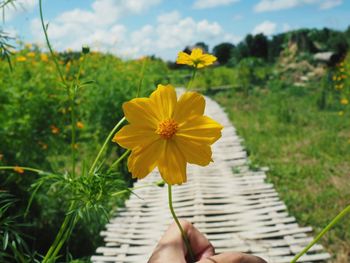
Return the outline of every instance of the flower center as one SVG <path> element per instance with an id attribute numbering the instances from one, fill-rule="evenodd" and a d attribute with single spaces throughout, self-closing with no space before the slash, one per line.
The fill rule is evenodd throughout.
<path id="1" fill-rule="evenodd" d="M 165 139 L 169 139 L 177 132 L 178 128 L 178 124 L 172 119 L 169 119 L 165 120 L 160 123 L 159 124 L 157 129 L 156 132 L 158 134 L 163 138 Z"/>

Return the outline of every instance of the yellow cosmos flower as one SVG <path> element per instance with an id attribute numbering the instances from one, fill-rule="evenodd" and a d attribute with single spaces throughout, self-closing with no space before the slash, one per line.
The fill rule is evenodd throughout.
<path id="1" fill-rule="evenodd" d="M 348 99 L 344 98 L 342 99 L 341 99 L 340 103 L 343 105 L 347 105 L 349 103 Z"/>
<path id="2" fill-rule="evenodd" d="M 41 61 L 46 62 L 48 62 L 48 55 L 44 53 L 41 53 L 40 56 Z"/>
<path id="3" fill-rule="evenodd" d="M 193 49 L 190 55 L 184 52 L 179 52 L 176 63 L 179 64 L 183 64 L 195 67 L 196 68 L 202 68 L 209 65 L 213 64 L 217 59 L 215 56 L 208 54 L 203 54 L 203 53 L 202 49 L 198 48 L 194 48 L 196 49 Z"/>
<path id="4" fill-rule="evenodd" d="M 188 163 L 204 166 L 208 165 L 212 160 L 212 153 L 210 145 L 220 138 L 222 127 L 219 123 L 204 115 L 205 101 L 203 96 L 195 92 L 186 92 L 177 100 L 175 89 L 170 85 L 165 86 L 159 85 L 149 98 L 137 98 L 123 104 L 123 110 L 126 118 L 130 124 L 126 125 L 114 136 L 113 140 L 123 147 L 132 150 L 128 160 L 128 168 L 134 178 L 143 178 L 147 175 L 157 166 L 163 180 L 169 184 L 181 184 L 186 182 L 186 167 Z"/>
<path id="5" fill-rule="evenodd" d="M 16 58 L 16 61 L 19 62 L 24 62 L 28 59 L 27 58 L 23 56 L 20 56 Z"/>
<path id="6" fill-rule="evenodd" d="M 36 56 L 35 52 L 29 52 L 28 51 L 27 56 L 32 58 Z"/>

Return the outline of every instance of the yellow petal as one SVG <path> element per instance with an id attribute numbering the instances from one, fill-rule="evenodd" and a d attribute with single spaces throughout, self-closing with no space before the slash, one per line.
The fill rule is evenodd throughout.
<path id="1" fill-rule="evenodd" d="M 128 149 L 132 149 L 141 146 L 148 145 L 154 141 L 160 138 L 157 134 L 156 134 L 154 129 L 148 129 L 140 127 L 140 126 L 130 124 L 125 126 L 115 134 L 113 139 L 112 141 L 117 143 L 121 146 Z"/>
<path id="2" fill-rule="evenodd" d="M 193 62 L 189 54 L 188 54 L 184 52 L 179 52 L 176 62 L 178 64 L 180 64 L 191 65 L 189 66 L 193 65 Z"/>
<path id="3" fill-rule="evenodd" d="M 201 60 L 205 66 L 213 64 L 213 62 L 214 62 L 218 59 L 214 56 L 209 54 L 204 54 L 203 56 L 202 54 Z"/>
<path id="4" fill-rule="evenodd" d="M 132 152 L 128 159 L 128 170 L 132 173 L 132 177 L 135 178 L 141 179 L 148 175 L 156 167 L 158 160 L 162 154 L 163 148 L 164 150 L 165 140 L 159 140 L 155 141 L 149 145 L 144 147 L 139 147 L 132 151 Z"/>
<path id="5" fill-rule="evenodd" d="M 194 118 L 179 126 L 179 130 L 176 134 L 176 136 L 180 137 L 200 143 L 211 144 L 221 137 L 221 131 L 223 127 L 218 123 L 212 119 L 206 116 L 199 116 Z"/>
<path id="6" fill-rule="evenodd" d="M 200 144 L 182 137 L 179 137 L 175 136 L 175 142 L 177 145 L 179 149 L 183 154 L 187 162 L 198 165 L 205 166 L 209 164 L 212 160 L 212 154 L 211 147 L 208 145 L 204 144 Z"/>
<path id="7" fill-rule="evenodd" d="M 177 100 L 176 93 L 174 87 L 171 85 L 158 85 L 157 89 L 151 94 L 150 98 L 154 104 L 156 109 L 157 113 L 161 120 L 164 120 L 172 118 Z"/>
<path id="8" fill-rule="evenodd" d="M 193 117 L 198 115 L 203 115 L 205 107 L 205 100 L 203 96 L 198 93 L 194 92 L 185 92 L 180 98 L 176 106 L 173 117 L 175 121 L 179 124 L 180 124 Z"/>
<path id="9" fill-rule="evenodd" d="M 132 100 L 123 104 L 123 108 L 124 114 L 129 123 L 134 124 L 138 126 L 151 128 L 155 128 L 156 129 L 160 120 L 156 111 L 154 110 L 155 108 L 152 101 L 148 98 L 135 98 L 137 99 L 132 99 Z"/>
<path id="10" fill-rule="evenodd" d="M 203 54 L 203 52 L 201 48 L 194 48 L 192 51 L 190 57 L 191 55 L 192 60 L 196 60 L 200 59 Z"/>
<path id="11" fill-rule="evenodd" d="M 185 158 L 181 152 L 178 148 L 173 140 L 168 140 L 166 144 L 165 150 L 158 163 L 158 168 L 160 173 L 162 177 L 165 182 L 172 185 L 177 184 L 181 184 L 187 181 L 186 172 L 186 162 Z"/>

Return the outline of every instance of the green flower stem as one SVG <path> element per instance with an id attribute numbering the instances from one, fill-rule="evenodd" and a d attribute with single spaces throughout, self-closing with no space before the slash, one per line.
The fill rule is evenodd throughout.
<path id="1" fill-rule="evenodd" d="M 45 173 L 48 174 L 48 173 L 41 170 L 29 167 L 15 166 L 0 166 L 0 170 L 13 170 L 18 167 L 19 167 L 24 170 L 27 171 L 35 172 L 36 173 L 41 174 Z"/>
<path id="2" fill-rule="evenodd" d="M 72 127 L 71 134 L 71 152 L 72 158 L 72 172 L 73 178 L 75 175 L 75 167 L 76 163 L 75 152 L 76 134 L 75 119 L 75 89 L 73 86 L 72 92 L 72 96 L 70 96 L 71 112 L 71 123 Z"/>
<path id="3" fill-rule="evenodd" d="M 53 258 L 54 260 L 60 251 L 64 243 L 68 240 L 72 233 L 78 220 L 78 219 L 75 215 L 71 215 L 69 224 L 68 225 L 66 232 L 63 235 L 61 239 L 57 245 L 54 251 L 51 256 L 52 260 Z"/>
<path id="4" fill-rule="evenodd" d="M 131 191 L 132 191 L 148 187 L 155 186 L 160 186 L 164 183 L 162 179 L 161 181 L 153 182 L 155 183 L 146 184 L 139 186 L 131 188 L 126 189 L 126 190 L 119 191 L 111 194 L 111 196 L 116 196 L 127 193 Z"/>
<path id="5" fill-rule="evenodd" d="M 350 205 L 349 205 L 339 213 L 323 230 L 317 235 L 315 239 L 311 242 L 299 253 L 292 259 L 291 263 L 296 263 L 298 259 L 302 256 L 315 244 L 320 240 L 325 233 L 326 233 L 336 224 L 346 215 L 350 212 Z"/>
<path id="6" fill-rule="evenodd" d="M 108 143 L 111 139 L 114 134 L 120 127 L 126 119 L 124 116 L 115 126 L 111 131 L 105 141 L 101 148 L 92 165 L 89 171 L 89 174 L 91 174 L 93 173 L 95 168 L 96 168 L 97 164 L 103 153 Z"/>
<path id="7" fill-rule="evenodd" d="M 144 73 L 146 65 L 147 59 L 144 59 L 142 65 L 141 69 L 140 78 L 137 90 L 136 97 L 137 98 L 139 97 L 140 93 L 140 92 L 144 78 Z"/>
<path id="8" fill-rule="evenodd" d="M 188 83 L 186 87 L 186 90 L 190 90 L 191 87 L 195 78 L 197 72 L 197 68 L 195 67 L 192 72 L 192 74 L 191 78 Z"/>
<path id="9" fill-rule="evenodd" d="M 43 263 L 51 262 L 53 255 L 53 254 L 58 246 L 62 241 L 65 234 L 65 233 L 69 227 L 71 219 L 73 216 L 73 214 L 67 214 L 61 226 L 57 235 L 56 236 L 54 241 L 50 247 L 44 258 L 42 262 Z M 72 202 L 69 209 L 69 213 L 74 207 L 76 202 Z"/>
<path id="10" fill-rule="evenodd" d="M 194 254 L 190 245 L 190 243 L 187 236 L 182 227 L 175 213 L 172 202 L 172 188 L 170 184 L 168 184 L 168 200 L 169 206 L 172 216 L 178 227 L 181 233 L 182 237 L 184 241 L 190 257 L 191 262 L 195 262 L 195 259 Z"/>
<path id="11" fill-rule="evenodd" d="M 42 0 L 39 0 L 39 7 L 41 24 L 43 29 L 46 41 L 46 43 L 49 49 L 51 55 L 55 64 L 57 70 L 59 74 L 61 80 L 65 87 L 66 86 L 67 88 L 66 80 L 65 82 L 64 76 L 58 62 L 50 43 L 47 32 L 47 28 L 45 25 L 43 16 L 42 5 Z"/>
<path id="12" fill-rule="evenodd" d="M 109 170 L 110 171 L 121 162 L 124 158 L 128 156 L 128 155 L 131 151 L 132 150 L 128 150 L 124 152 L 110 167 Z"/>

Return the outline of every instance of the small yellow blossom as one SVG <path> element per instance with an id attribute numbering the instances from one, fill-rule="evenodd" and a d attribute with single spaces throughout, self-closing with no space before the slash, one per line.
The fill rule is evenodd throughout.
<path id="1" fill-rule="evenodd" d="M 117 143 L 123 147 L 132 150 L 128 160 L 128 168 L 134 178 L 143 178 L 149 174 L 156 166 L 164 180 L 167 184 L 181 184 L 187 181 L 186 172 L 187 163 L 191 163 L 203 166 L 208 165 L 212 160 L 212 153 L 210 145 L 220 138 L 222 127 L 219 123 L 204 115 L 205 103 L 204 97 L 198 93 L 194 92 L 186 92 L 177 100 L 176 92 L 173 86 L 169 85 L 165 86 L 159 84 L 157 88 L 148 98 L 137 98 L 123 104 L 123 110 L 126 118 L 130 124 L 126 125 L 114 136 L 113 141 Z"/>
<path id="2" fill-rule="evenodd" d="M 335 75 L 332 77 L 333 81 L 337 81 L 337 76 Z"/>
<path id="3" fill-rule="evenodd" d="M 78 121 L 76 124 L 77 128 L 82 129 L 84 128 L 84 124 L 82 122 Z"/>
<path id="4" fill-rule="evenodd" d="M 40 56 L 41 61 L 44 62 L 48 62 L 48 55 L 44 53 L 41 53 Z"/>
<path id="5" fill-rule="evenodd" d="M 51 125 L 50 127 L 52 134 L 58 134 L 60 132 L 59 128 L 54 125 Z"/>
<path id="6" fill-rule="evenodd" d="M 202 49 L 198 48 L 194 48 L 191 53 L 190 55 L 184 52 L 179 52 L 176 63 L 179 64 L 183 64 L 191 66 L 197 68 L 202 68 L 209 65 L 213 64 L 217 59 L 215 56 L 208 54 L 203 54 L 203 53 Z"/>
<path id="7" fill-rule="evenodd" d="M 16 166 L 12 169 L 16 172 L 22 174 L 24 173 L 24 169 L 18 166 Z"/>
<path id="8" fill-rule="evenodd" d="M 349 103 L 348 99 L 344 98 L 343 97 L 340 101 L 341 104 L 343 105 L 347 105 Z"/>
<path id="9" fill-rule="evenodd" d="M 35 52 L 28 52 L 27 55 L 27 57 L 31 57 L 31 58 L 35 57 L 36 53 L 35 55 Z"/>
<path id="10" fill-rule="evenodd" d="M 16 59 L 17 62 L 24 62 L 28 59 L 26 57 L 22 56 L 18 56 Z"/>
<path id="11" fill-rule="evenodd" d="M 343 116 L 344 115 L 344 111 L 339 111 L 338 114 L 339 116 Z"/>
<path id="12" fill-rule="evenodd" d="M 27 49 L 31 49 L 32 48 L 32 44 L 28 43 L 26 44 L 25 45 L 26 50 Z"/>

